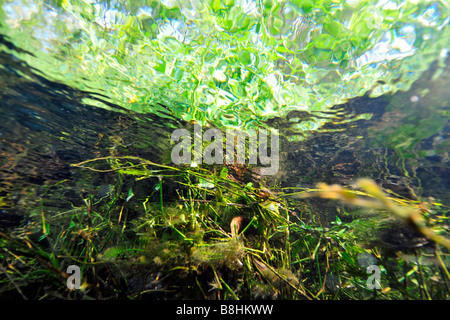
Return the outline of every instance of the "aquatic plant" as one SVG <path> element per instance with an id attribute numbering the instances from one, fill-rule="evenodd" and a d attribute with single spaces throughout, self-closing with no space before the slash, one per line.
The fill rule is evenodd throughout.
<path id="1" fill-rule="evenodd" d="M 389 197 L 370 179 L 360 179 L 356 182 L 356 186 L 362 188 L 366 193 L 364 194 L 358 193 L 353 190 L 346 189 L 338 185 L 329 186 L 325 184 L 318 184 L 318 190 L 302 195 L 308 197 L 316 195 L 323 198 L 339 200 L 353 205 L 388 211 L 396 217 L 402 220 L 431 240 L 442 245 L 450 250 L 450 240 L 442 236 L 436 234 L 431 228 L 427 227 L 426 222 L 421 213 L 427 211 L 425 203 L 413 206 L 407 202 Z M 369 199 L 363 195 L 368 196 L 374 199 Z"/>
<path id="2" fill-rule="evenodd" d="M 114 298 L 121 297 L 131 299 L 149 298 L 248 299 L 361 299 L 376 298 L 383 299 L 448 297 L 449 291 L 445 284 L 450 280 L 445 261 L 447 254 L 437 248 L 432 252 L 437 263 L 415 264 L 416 259 L 427 261 L 427 255 L 412 247 L 413 255 L 391 256 L 378 246 L 361 240 L 385 228 L 379 223 L 381 214 L 370 217 L 361 214 L 346 222 L 337 216 L 330 226 L 323 226 L 305 202 L 313 197 L 336 199 L 358 206 L 389 212 L 410 223 L 431 240 L 447 247 L 442 235 L 436 237 L 440 223 L 433 226 L 434 234 L 417 218 L 416 213 L 422 217 L 425 212 L 419 212 L 419 203 L 387 195 L 370 180 L 359 180 L 362 191 L 335 186 L 320 185 L 314 189 L 306 189 L 293 193 L 285 193 L 275 187 L 230 179 L 226 167 L 173 167 L 130 156 L 118 157 L 111 156 L 89 160 L 73 165 L 78 168 L 117 176 L 115 187 L 102 188 L 111 191 L 86 198 L 85 205 L 53 216 L 37 215 L 34 223 L 8 234 L 1 233 L 2 258 L 9 263 L 2 266 L 2 282 L 10 285 L 1 287 L 3 294 L 14 291 L 23 298 L 40 297 L 39 288 L 45 284 L 53 289 L 47 291 L 46 297 L 85 298 Z M 67 265 L 81 265 L 82 273 L 81 290 L 68 290 L 65 284 Z M 368 289 L 366 268 L 369 264 L 378 265 L 381 271 L 380 291 Z M 128 176 L 142 183 L 146 181 L 147 191 L 140 197 L 137 184 L 131 189 L 124 186 Z M 164 191 L 169 186 L 177 190 L 177 197 L 166 198 Z"/>

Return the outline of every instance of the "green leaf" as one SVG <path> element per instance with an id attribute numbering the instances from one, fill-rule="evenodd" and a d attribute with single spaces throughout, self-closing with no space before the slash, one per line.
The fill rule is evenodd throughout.
<path id="1" fill-rule="evenodd" d="M 342 257 L 351 265 L 355 264 L 354 263 L 353 259 L 351 259 L 351 257 L 345 252 L 341 252 Z"/>
<path id="2" fill-rule="evenodd" d="M 132 188 L 130 188 L 128 192 L 128 197 L 127 195 L 126 202 L 128 202 L 134 195 L 134 194 L 132 190 Z"/>
<path id="3" fill-rule="evenodd" d="M 218 176 L 222 179 L 227 179 L 228 175 L 228 169 L 225 167 L 224 167 L 221 169 L 220 176 Z"/>
<path id="4" fill-rule="evenodd" d="M 247 51 L 241 51 L 240 53 L 239 51 L 238 57 L 239 61 L 244 65 L 248 65 L 251 64 L 251 54 Z"/>
<path id="5" fill-rule="evenodd" d="M 304 13 L 307 14 L 313 9 L 314 5 L 314 1 L 312 0 L 308 0 L 300 1 L 298 0 L 294 2 L 296 2 L 300 4 L 302 9 L 303 9 Z"/>
<path id="6" fill-rule="evenodd" d="M 324 24 L 324 28 L 327 32 L 333 36 L 338 39 L 342 39 L 347 31 L 347 30 L 343 24 L 336 20 L 332 20 L 327 23 Z"/>
<path id="7" fill-rule="evenodd" d="M 337 43 L 335 38 L 332 35 L 328 34 L 320 34 L 315 40 L 314 42 L 314 46 L 319 49 L 332 50 L 334 49 Z"/>

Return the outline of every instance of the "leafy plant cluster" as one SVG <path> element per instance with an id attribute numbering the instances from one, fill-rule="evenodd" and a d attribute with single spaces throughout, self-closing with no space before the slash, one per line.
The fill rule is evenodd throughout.
<path id="1" fill-rule="evenodd" d="M 244 182 L 232 178 L 228 167 L 194 168 L 177 168 L 158 164 L 136 157 L 111 157 L 88 160 L 74 166 L 102 173 L 116 172 L 118 179 L 115 185 L 96 197 L 92 195 L 85 199 L 85 205 L 48 217 L 43 210 L 33 222 L 12 231 L 0 233 L 1 265 L 1 295 L 11 295 L 37 299 L 182 299 L 396 299 L 448 299 L 450 277 L 447 269 L 448 249 L 433 242 L 429 233 L 414 235 L 423 243 L 405 244 L 406 248 L 393 248 L 377 242 L 383 232 L 392 233 L 392 225 L 397 227 L 396 240 L 411 234 L 411 228 L 381 212 L 371 217 L 360 211 L 339 214 L 331 225 L 322 225 L 313 204 L 306 201 L 312 196 L 339 199 L 377 210 L 387 209 L 383 205 L 394 203 L 399 212 L 417 212 L 418 203 L 380 194 L 376 187 L 367 182 L 365 191 L 348 190 L 335 186 L 320 186 L 316 189 L 302 189 L 295 193 L 288 193 L 254 182 Z M 425 211 L 413 221 L 427 224 L 440 237 L 446 237 L 447 218 L 436 202 L 434 210 Z M 139 181 L 146 180 L 155 182 L 144 198 L 136 199 L 136 190 L 124 188 L 126 176 L 133 176 Z M 68 290 L 66 284 L 68 265 L 79 265 L 82 271 L 81 290 Z M 370 290 L 367 285 L 369 276 L 366 269 L 369 265 L 378 265 L 381 271 L 380 290 Z M 168 200 L 164 188 L 176 186 L 177 198 Z M 106 161 L 111 169 L 103 169 Z"/>

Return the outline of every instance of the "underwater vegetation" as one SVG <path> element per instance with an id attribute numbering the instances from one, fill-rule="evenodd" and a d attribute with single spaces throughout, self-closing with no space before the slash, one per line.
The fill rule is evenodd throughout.
<path id="1" fill-rule="evenodd" d="M 90 300 L 195 299 L 212 300 L 263 299 L 330 300 L 373 299 L 446 300 L 450 298 L 448 176 L 450 133 L 448 124 L 449 44 L 449 5 L 443 1 L 349 1 L 331 0 L 309 1 L 169 1 L 11 0 L 0 4 L 0 118 L 0 299 L 71 299 Z M 283 152 L 280 173 L 286 177 L 264 177 L 250 165 L 231 163 L 216 165 L 185 163 L 176 166 L 165 159 L 172 131 L 194 124 L 223 129 L 279 129 L 289 145 Z"/>
<path id="2" fill-rule="evenodd" d="M 422 202 L 409 200 L 386 193 L 370 179 L 359 179 L 354 188 L 321 184 L 314 188 L 287 192 L 251 175 L 242 175 L 244 168 L 231 165 L 204 167 L 173 167 L 132 156 L 119 157 L 109 156 L 72 164 L 79 170 L 115 175 L 115 184 L 100 186 L 98 192 L 87 197 L 83 205 L 50 217 L 44 210 L 35 213 L 32 222 L 8 232 L 0 231 L 0 246 L 2 259 L 0 297 L 19 296 L 24 299 L 305 299 L 449 299 L 448 251 L 449 247 L 447 209 L 436 201 Z M 313 205 L 306 201 L 313 199 L 346 203 L 345 211 L 328 226 L 322 225 Z M 71 264 L 81 267 L 81 289 L 68 289 L 65 282 L 70 276 L 67 269 Z M 153 186 L 142 194 L 126 184 L 128 178 L 151 181 L 146 187 Z M 376 286 L 369 281 L 374 265 L 380 271 Z M 176 189 L 176 195 L 167 196 L 166 189 Z M 397 241 L 389 241 L 387 235 L 392 234 Z"/>

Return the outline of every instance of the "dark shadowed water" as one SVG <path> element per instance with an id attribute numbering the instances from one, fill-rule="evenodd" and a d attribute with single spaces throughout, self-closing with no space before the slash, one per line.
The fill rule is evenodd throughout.
<path id="1" fill-rule="evenodd" d="M 0 51 L 0 140 L 0 221 L 3 226 L 16 225 L 32 211 L 41 206 L 58 209 L 68 208 L 81 202 L 88 193 L 100 192 L 112 182 L 107 174 L 98 175 L 70 167 L 70 165 L 84 160 L 113 155 L 132 155 L 162 163 L 170 144 L 170 135 L 173 129 L 182 126 L 177 121 L 152 115 L 137 115 L 109 103 L 110 111 L 81 102 L 86 98 L 107 102 L 97 95 L 73 89 L 68 86 L 46 80 L 25 63 L 6 53 Z M 4 39 L 0 37 L 0 45 L 15 50 L 20 50 Z M 55 184 L 63 187 L 55 189 Z"/>

